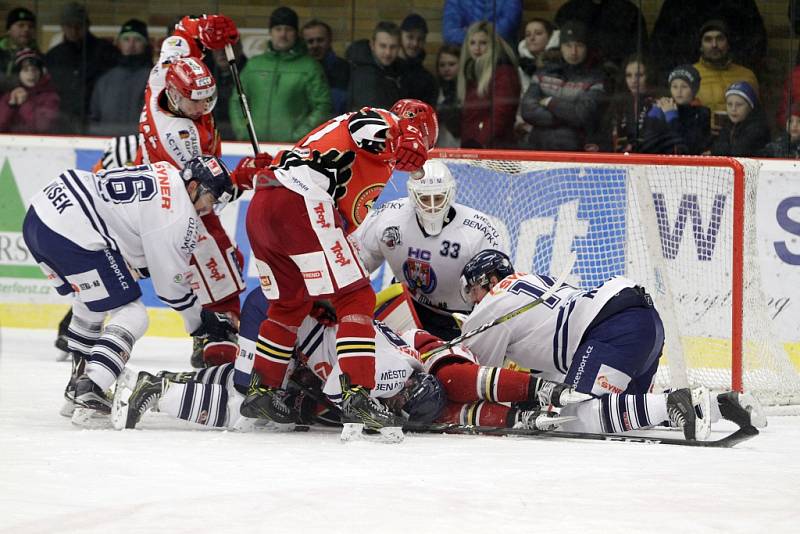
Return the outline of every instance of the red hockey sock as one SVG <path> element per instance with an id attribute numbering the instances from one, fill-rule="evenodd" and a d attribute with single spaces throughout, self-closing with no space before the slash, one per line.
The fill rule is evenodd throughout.
<path id="1" fill-rule="evenodd" d="M 372 322 L 372 313 L 375 303 L 375 293 L 368 284 L 356 290 L 337 297 L 333 301 L 339 321 L 339 327 L 337 333 L 337 357 L 342 372 L 349 375 L 351 383 L 363 386 L 369 389 L 375 388 L 375 329 Z"/>
<path id="2" fill-rule="evenodd" d="M 289 327 L 266 318 L 261 324 L 256 348 L 256 354 L 253 369 L 260 377 L 262 385 L 273 387 L 280 387 L 283 382 L 297 336 L 296 328 Z"/>
<path id="3" fill-rule="evenodd" d="M 528 373 L 493 367 L 485 367 L 470 363 L 454 363 L 443 365 L 435 374 L 445 387 L 449 400 L 456 402 L 474 402 L 480 400 L 486 400 L 494 402 L 514 402 L 527 400 L 530 377 Z"/>
<path id="4" fill-rule="evenodd" d="M 507 418 L 510 408 L 504 405 L 486 402 L 482 402 L 467 404 L 450 402 L 446 407 L 444 412 L 436 422 L 466 425 L 481 426 L 502 427 L 506 426 Z"/>

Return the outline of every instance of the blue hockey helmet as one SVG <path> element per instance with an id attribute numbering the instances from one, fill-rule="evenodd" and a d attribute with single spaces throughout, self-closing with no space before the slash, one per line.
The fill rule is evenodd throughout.
<path id="1" fill-rule="evenodd" d="M 492 249 L 486 249 L 477 254 L 467 262 L 462 270 L 461 279 L 461 295 L 465 302 L 469 302 L 468 296 L 471 287 L 476 285 L 490 289 L 490 283 L 489 276 L 493 274 L 500 280 L 514 273 L 514 269 L 509 257 L 505 253 Z"/>
<path id="2" fill-rule="evenodd" d="M 444 387 L 434 375 L 418 371 L 413 373 L 406 383 L 404 388 L 398 396 L 402 399 L 401 413 L 411 421 L 426 423 L 433 422 L 440 416 L 448 401 Z"/>
<path id="3" fill-rule="evenodd" d="M 211 155 L 200 155 L 189 160 L 181 171 L 182 178 L 187 184 L 193 180 L 198 182 L 200 189 L 200 193 L 209 193 L 216 199 L 214 210 L 218 212 L 233 198 L 234 190 L 229 171 L 222 161 Z"/>

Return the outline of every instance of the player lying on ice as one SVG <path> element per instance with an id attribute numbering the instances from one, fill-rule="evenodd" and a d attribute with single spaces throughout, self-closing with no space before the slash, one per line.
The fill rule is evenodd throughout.
<path id="1" fill-rule="evenodd" d="M 259 327 L 269 306 L 260 288 L 256 288 L 248 296 L 243 307 L 240 337 L 240 353 L 236 363 L 207 368 L 195 373 L 161 373 L 157 376 L 144 372 L 139 373 L 134 384 L 132 380 L 120 381 L 114 401 L 113 421 L 117 428 L 133 428 L 146 411 L 153 409 L 177 418 L 208 426 L 248 430 L 260 419 L 274 423 L 273 428 L 290 429 L 295 423 L 340 422 L 336 407 L 342 403 L 341 370 L 337 357 L 337 326 L 330 310 L 320 306 L 304 319 L 298 330 L 294 359 L 281 386 L 287 392 L 286 401 L 287 411 L 282 417 L 273 419 L 265 413 L 257 397 L 247 396 L 250 387 L 254 361 L 261 357 L 257 354 L 256 345 L 261 342 Z M 432 422 L 441 414 L 447 401 L 443 388 L 436 378 L 425 371 L 416 351 L 385 325 L 375 320 L 373 327 L 375 334 L 375 385 L 370 392 L 371 398 L 382 401 L 399 417 L 419 422 Z M 402 440 L 402 433 L 381 429 L 388 441 Z"/>
<path id="2" fill-rule="evenodd" d="M 137 281 L 140 276 L 150 276 L 158 298 L 182 314 L 186 330 L 193 335 L 225 339 L 234 328 L 224 315 L 202 310 L 190 286 L 190 257 L 196 245 L 200 216 L 221 208 L 232 197 L 233 188 L 227 168 L 212 155 L 190 159 L 181 171 L 166 162 L 93 173 L 68 169 L 34 196 L 23 224 L 23 235 L 28 248 L 47 277 L 61 295 L 73 294 L 72 315 L 67 332 L 68 347 L 73 356 L 73 374 L 65 392 L 67 403 L 65 415 L 71 415 L 74 424 L 89 425 L 107 418 L 112 403 L 105 394 L 123 370 L 135 343 L 147 330 L 148 318 Z"/>
<path id="3" fill-rule="evenodd" d="M 764 426 L 767 420 L 753 395 L 730 392 L 718 394 L 712 403 L 708 388 L 680 389 L 667 393 L 650 393 L 664 343 L 663 325 L 649 295 L 632 281 L 622 277 L 615 277 L 592 290 L 583 290 L 564 284 L 545 302 L 464 341 L 482 367 L 454 368 L 437 375 L 451 393 L 458 383 L 466 395 L 476 390 L 482 399 L 512 402 L 525 401 L 524 396 L 498 398 L 496 376 L 505 372 L 497 369 L 508 360 L 530 370 L 532 382 L 527 397 L 537 399 L 540 409 L 561 408 L 559 416 L 576 418 L 558 425 L 561 430 L 600 433 L 616 433 L 667 423 L 682 428 L 687 439 L 707 440 L 711 423 L 721 416 L 734 420 L 739 412 L 735 407 L 746 407 L 753 425 Z M 462 272 L 464 299 L 475 306 L 461 328 L 469 332 L 542 296 L 555 283 L 551 277 L 515 272 L 507 255 L 495 250 L 484 250 L 469 261 Z M 548 421 L 534 418 L 529 423 Z"/>

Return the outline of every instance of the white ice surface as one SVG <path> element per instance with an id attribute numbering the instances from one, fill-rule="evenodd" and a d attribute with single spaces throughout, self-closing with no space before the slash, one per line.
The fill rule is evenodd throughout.
<path id="1" fill-rule="evenodd" d="M 245 434 L 190 429 L 159 414 L 146 415 L 135 431 L 79 430 L 58 414 L 70 364 L 55 362 L 51 332 L 4 329 L 0 335 L 0 532 L 26 533 L 63 532 L 102 533 L 139 532 L 435 532 L 556 532 L 800 532 L 800 417 L 773 417 L 762 435 L 733 449 L 697 449 L 656 445 L 409 434 L 400 445 L 359 442 L 341 444 L 336 433 Z M 131 363 L 137 368 L 186 370 L 191 346 L 189 340 L 146 338 L 136 346 Z"/>

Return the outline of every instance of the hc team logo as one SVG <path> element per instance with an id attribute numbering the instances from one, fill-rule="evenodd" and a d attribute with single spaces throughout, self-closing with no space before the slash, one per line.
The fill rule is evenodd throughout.
<path id="1" fill-rule="evenodd" d="M 426 261 L 410 258 L 403 263 L 403 274 L 409 288 L 413 292 L 419 290 L 423 293 L 428 294 L 432 293 L 436 288 L 437 284 L 437 277 L 430 263 Z"/>

